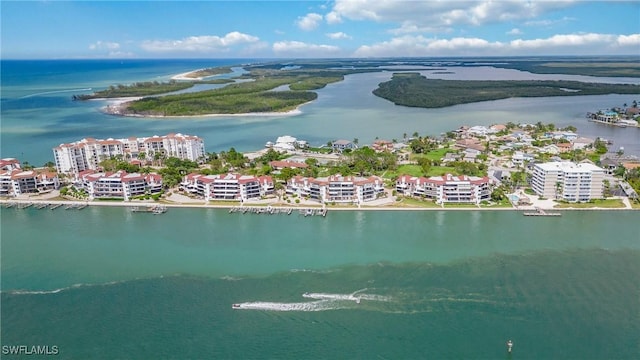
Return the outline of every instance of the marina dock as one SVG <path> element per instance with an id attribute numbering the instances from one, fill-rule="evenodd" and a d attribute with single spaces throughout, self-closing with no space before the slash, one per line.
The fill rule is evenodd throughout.
<path id="1" fill-rule="evenodd" d="M 531 212 L 524 212 L 523 215 L 526 216 L 561 216 L 562 214 L 558 212 L 552 212 L 554 213 L 544 211 L 543 209 L 535 207 L 535 211 Z"/>
<path id="2" fill-rule="evenodd" d="M 137 206 L 131 209 L 132 212 L 137 213 L 145 213 L 160 214 L 164 214 L 167 210 L 167 206 L 155 205 L 153 206 L 149 206 L 143 207 Z"/>
<path id="3" fill-rule="evenodd" d="M 255 214 L 260 214 L 275 215 L 279 214 L 290 215 L 295 211 L 293 210 L 298 210 L 299 215 L 306 216 L 321 216 L 325 217 L 327 213 L 327 208 L 303 208 L 281 207 L 274 207 L 270 206 L 262 207 L 251 207 L 237 206 L 230 209 L 228 213 Z"/>

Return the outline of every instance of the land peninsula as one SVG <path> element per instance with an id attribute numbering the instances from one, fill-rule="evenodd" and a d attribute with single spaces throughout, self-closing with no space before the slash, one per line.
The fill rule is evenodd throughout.
<path id="1" fill-rule="evenodd" d="M 556 73 L 601 76 L 635 76 L 640 73 L 640 68 L 635 61 L 607 60 L 597 58 L 576 64 L 575 59 L 556 59 L 549 61 L 510 60 L 503 63 L 488 63 L 475 59 L 327 60 L 304 60 L 237 65 L 247 71 L 234 78 L 214 78 L 221 74 L 229 75 L 233 67 L 226 67 L 201 69 L 175 76 L 168 82 L 137 83 L 132 85 L 114 85 L 107 89 L 86 95 L 74 95 L 73 99 L 82 100 L 101 98 L 133 98 L 120 101 L 117 105 L 104 108 L 107 112 L 117 115 L 142 117 L 265 114 L 269 113 L 282 114 L 295 110 L 301 105 L 317 99 L 316 91 L 329 84 L 341 81 L 349 74 L 372 72 L 396 71 L 391 80 L 380 84 L 378 88 L 371 91 L 376 95 L 402 106 L 423 107 L 445 107 L 460 104 L 517 97 L 536 97 L 617 94 L 640 94 L 640 85 L 589 83 L 570 81 L 477 81 L 428 79 L 416 72 L 450 73 L 457 67 L 491 66 L 543 73 Z M 196 84 L 226 83 L 230 84 L 216 89 L 176 94 L 172 92 L 190 88 Z"/>

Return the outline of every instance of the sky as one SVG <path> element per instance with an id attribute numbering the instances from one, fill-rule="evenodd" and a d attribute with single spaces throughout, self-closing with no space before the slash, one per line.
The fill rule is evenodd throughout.
<path id="1" fill-rule="evenodd" d="M 592 55 L 640 55 L 640 1 L 600 1 L 564 0 L 551 1 L 491 0 L 474 1 L 454 0 L 423 0 L 417 1 L 373 0 L 290 1 L 13 1 L 1 0 L 0 5 L 0 58 L 5 59 L 179 58 L 338 58 L 407 57 Z"/>

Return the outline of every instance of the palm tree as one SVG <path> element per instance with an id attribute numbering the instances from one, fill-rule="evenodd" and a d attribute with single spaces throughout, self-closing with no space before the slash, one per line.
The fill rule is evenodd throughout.
<path id="1" fill-rule="evenodd" d="M 556 195 L 556 199 L 559 199 L 562 192 L 563 185 L 562 182 L 558 181 L 557 181 L 555 185 Z"/>

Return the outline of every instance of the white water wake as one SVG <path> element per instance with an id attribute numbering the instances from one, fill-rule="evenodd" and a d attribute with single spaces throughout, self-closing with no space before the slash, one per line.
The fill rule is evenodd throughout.
<path id="1" fill-rule="evenodd" d="M 86 91 L 90 91 L 93 89 L 91 88 L 83 88 L 79 89 L 74 89 L 60 90 L 44 92 L 37 93 L 24 96 L 23 96 L 19 99 L 23 99 L 33 97 L 58 93 L 73 92 Z"/>
<path id="2" fill-rule="evenodd" d="M 275 311 L 299 311 L 310 312 L 321 311 L 336 310 L 348 308 L 344 303 L 342 304 L 339 302 L 331 300 L 317 300 L 319 301 L 291 303 L 269 302 L 247 302 L 238 304 L 234 304 L 234 309 L 241 310 L 252 310 Z"/>
<path id="3" fill-rule="evenodd" d="M 321 311 L 347 309 L 353 309 L 359 307 L 361 300 L 376 301 L 390 301 L 391 297 L 374 294 L 361 294 L 368 289 L 362 289 L 350 294 L 320 293 L 303 293 L 302 297 L 315 300 L 317 301 L 286 303 L 280 302 L 265 302 L 261 301 L 253 302 L 248 302 L 233 304 L 232 308 L 238 310 L 253 310 L 276 311 Z"/>

